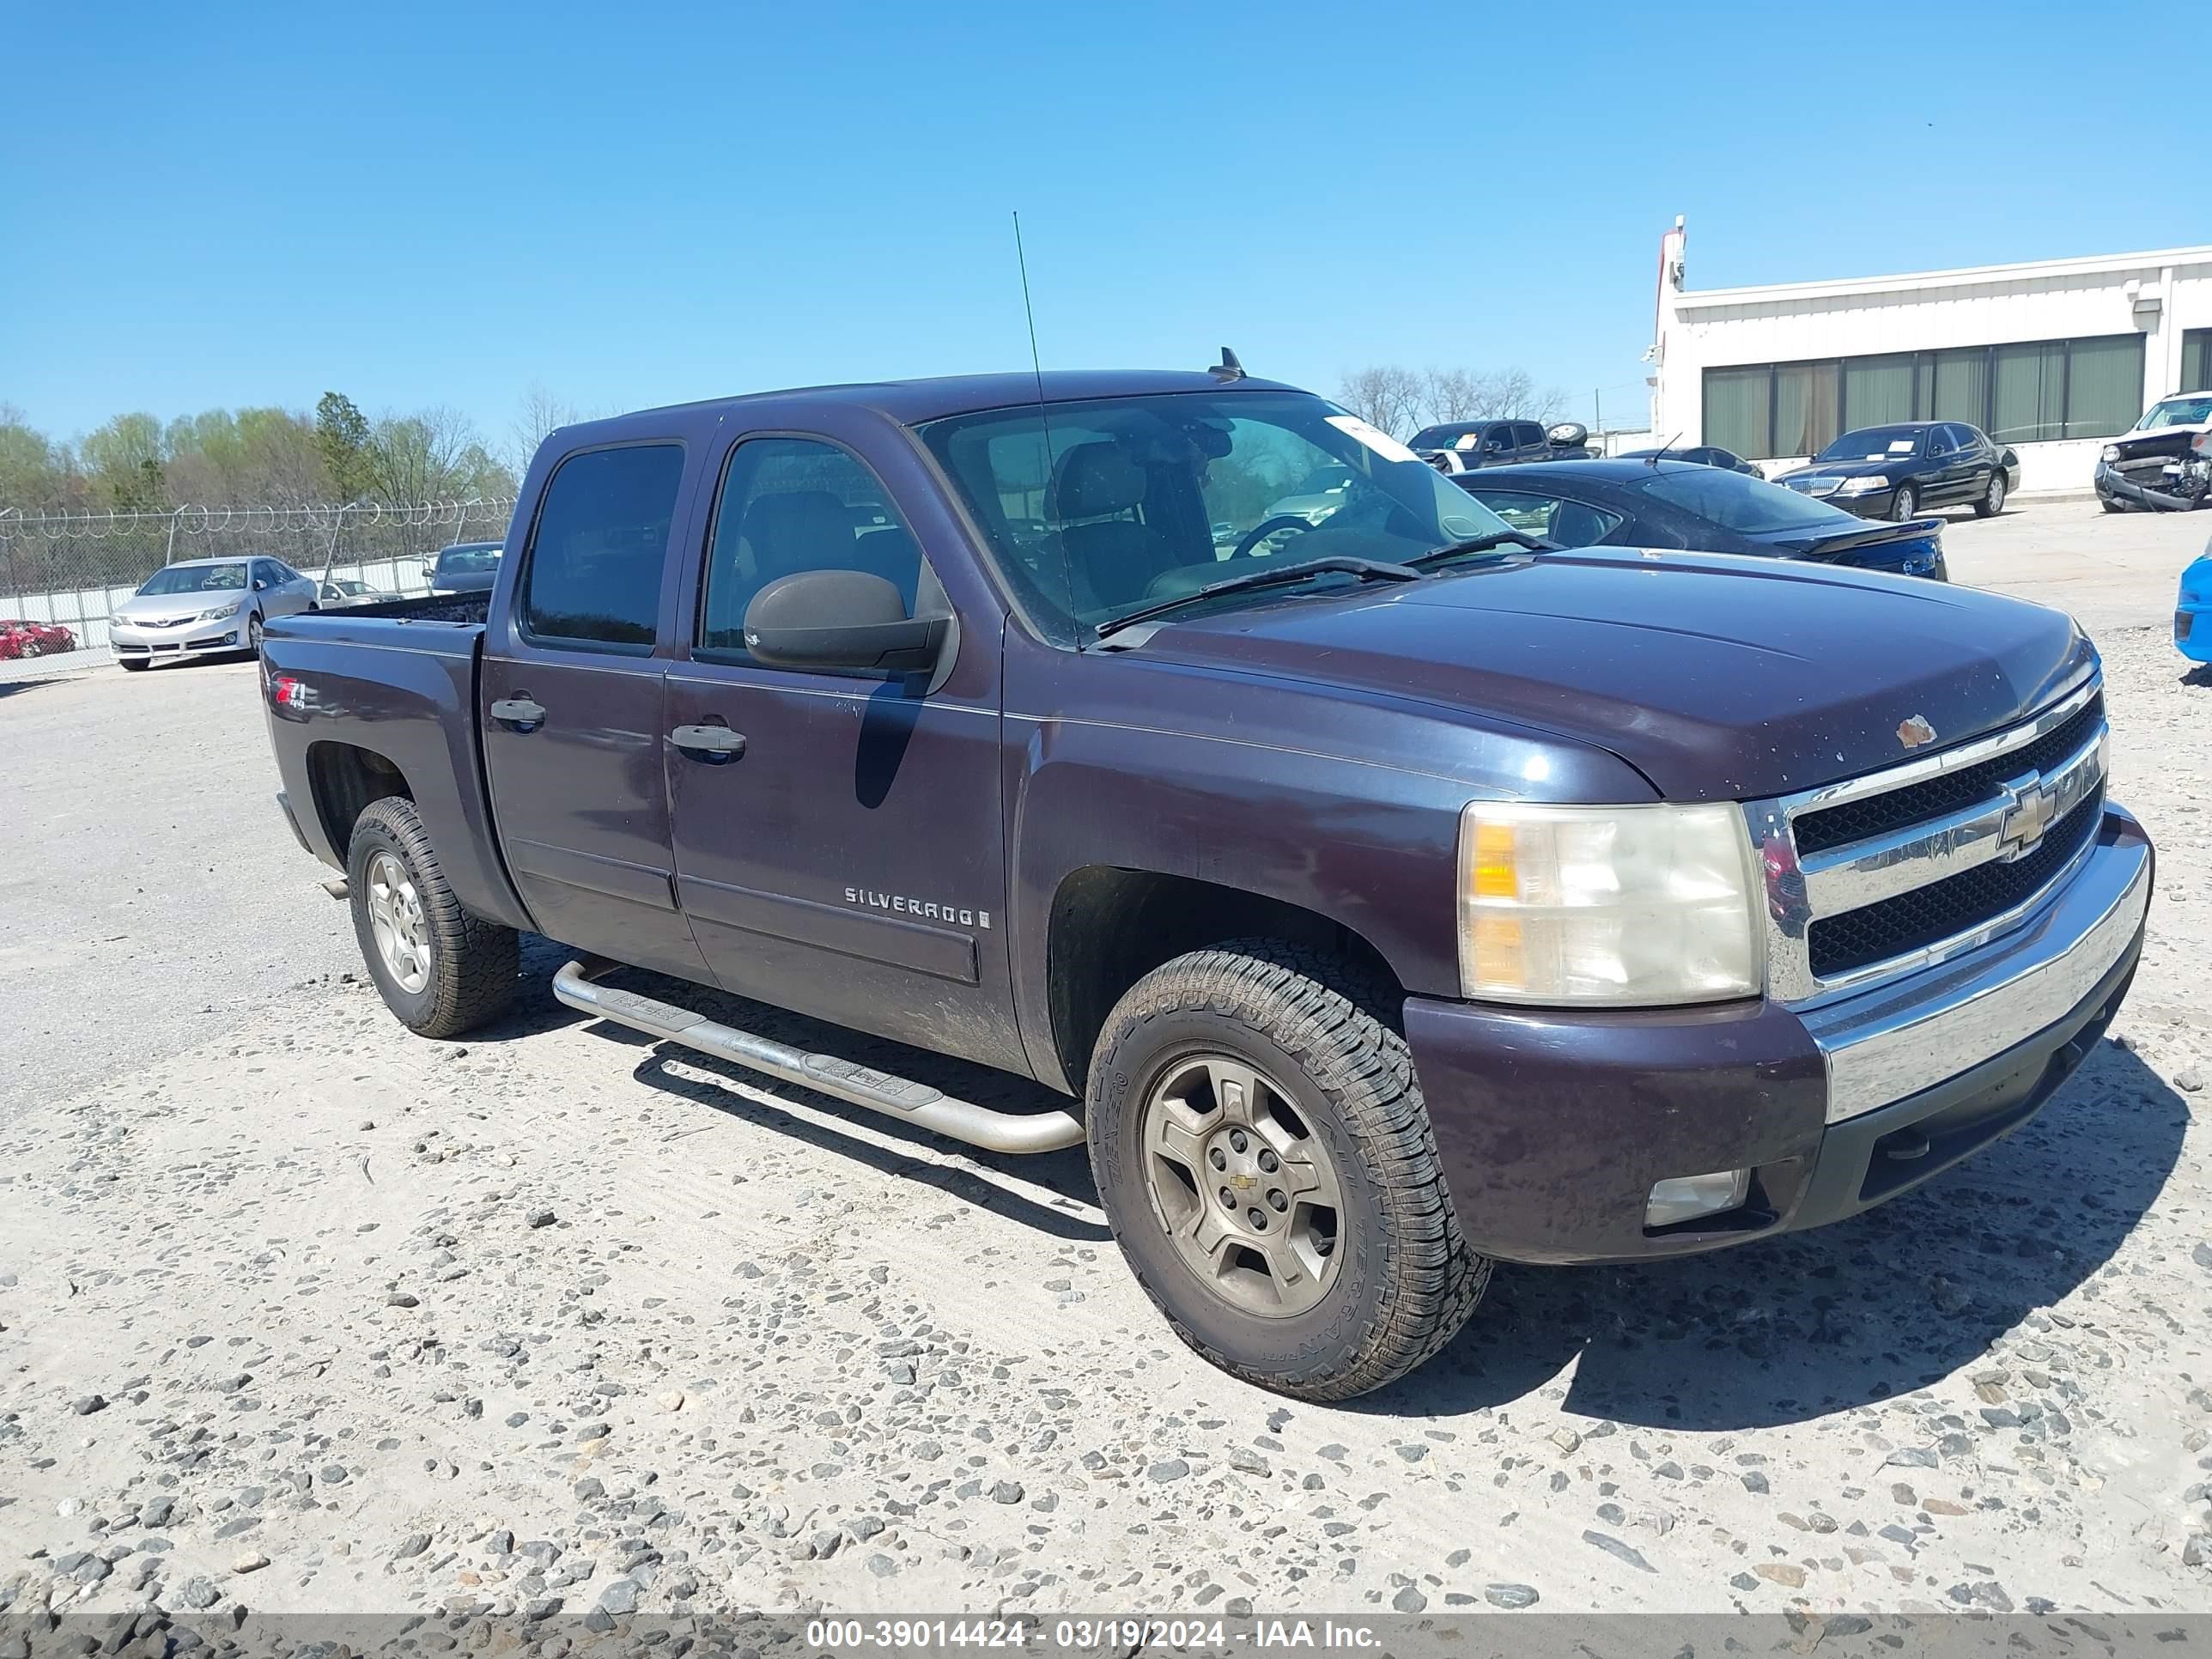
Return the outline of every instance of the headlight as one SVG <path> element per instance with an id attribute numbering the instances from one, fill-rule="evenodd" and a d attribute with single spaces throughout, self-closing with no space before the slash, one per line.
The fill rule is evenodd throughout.
<path id="1" fill-rule="evenodd" d="M 1469 998 L 1535 1004 L 1589 1004 L 1628 1006 L 1711 1001 L 1757 994 L 1763 982 L 1763 945 L 1754 920 L 1750 842 L 1739 810 L 1732 805 L 1567 806 L 1477 800 L 1463 811 L 1459 844 L 1459 951 L 1462 994 Z"/>
<path id="2" fill-rule="evenodd" d="M 2117 445 L 2106 445 L 2101 452 L 2101 459 L 2106 463 L 2116 463 L 2120 458 L 2121 452 Z"/>
<path id="3" fill-rule="evenodd" d="M 238 611 L 240 602 L 235 600 L 228 604 L 204 611 L 194 619 L 198 622 L 217 620 L 233 616 Z"/>
<path id="4" fill-rule="evenodd" d="M 1885 489 L 1890 487 L 1890 480 L 1884 474 L 1846 478 L 1838 487 L 1837 493 L 1845 495 L 1860 495 Z"/>

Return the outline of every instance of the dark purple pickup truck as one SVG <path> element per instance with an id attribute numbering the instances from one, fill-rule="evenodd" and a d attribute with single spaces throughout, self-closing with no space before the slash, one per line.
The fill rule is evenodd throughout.
<path id="1" fill-rule="evenodd" d="M 264 672 L 284 810 L 308 851 L 343 872 L 367 966 L 393 1012 L 422 1035 L 449 1037 L 494 1018 L 514 994 L 520 930 L 574 948 L 554 994 L 596 1016 L 1000 1152 L 1088 1146 L 1101 1200 L 1133 1270 L 1183 1337 L 1237 1376 L 1305 1398 L 1340 1399 L 1389 1382 L 1440 1348 L 1479 1300 L 1490 1261 L 1634 1261 L 1738 1243 L 1844 1218 L 1919 1183 L 2033 1115 L 2106 1029 L 2137 963 L 2153 869 L 2142 830 L 2106 796 L 2107 742 L 2098 657 L 2063 614 L 1954 586 L 1747 557 L 1534 543 L 1385 435 L 1317 397 L 1221 371 L 981 377 L 773 393 L 644 412 L 556 432 L 532 464 L 492 592 L 275 621 Z M 1069 1101 L 1015 1112 L 709 1020 L 627 964 L 1031 1078 Z M 1323 511 L 1270 511 L 1322 468 L 1350 471 Z"/>

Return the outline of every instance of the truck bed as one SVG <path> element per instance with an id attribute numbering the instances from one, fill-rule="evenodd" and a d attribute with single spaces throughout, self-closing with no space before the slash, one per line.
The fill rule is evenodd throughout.
<path id="1" fill-rule="evenodd" d="M 289 815 L 308 850 L 333 867 L 344 868 L 351 823 L 362 805 L 385 793 L 412 799 L 456 894 L 472 912 L 519 927 L 531 924 L 501 865 L 484 785 L 477 709 L 479 663 L 489 596 L 471 593 L 395 600 L 275 618 L 265 628 L 263 654 L 271 739 Z M 381 757 L 378 768 L 363 770 L 365 756 Z"/>
<path id="2" fill-rule="evenodd" d="M 418 651 L 438 656 L 471 657 L 488 617 L 489 593 L 463 593 L 394 599 L 270 619 L 264 637 L 276 645 L 268 659 L 281 668 L 295 665 L 299 647 L 366 645 Z"/>

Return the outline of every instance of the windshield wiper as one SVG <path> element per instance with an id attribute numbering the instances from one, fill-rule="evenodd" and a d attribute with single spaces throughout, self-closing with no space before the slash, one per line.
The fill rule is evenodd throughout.
<path id="1" fill-rule="evenodd" d="M 1533 551 L 1559 550 L 1559 544 L 1516 530 L 1508 528 L 1476 538 L 1445 544 L 1405 562 L 1407 567 L 1419 569 L 1443 562 L 1448 559 L 1491 550 L 1503 544 L 1516 544 Z"/>
<path id="2" fill-rule="evenodd" d="M 1370 580 L 1403 581 L 1419 580 L 1419 573 L 1407 565 L 1345 556 L 1331 556 L 1254 571 L 1206 584 L 1191 592 L 1164 599 L 1099 623 L 1093 631 L 1099 639 L 1130 626 L 1219 595 L 1298 581 L 1325 574 L 1346 574 Z"/>

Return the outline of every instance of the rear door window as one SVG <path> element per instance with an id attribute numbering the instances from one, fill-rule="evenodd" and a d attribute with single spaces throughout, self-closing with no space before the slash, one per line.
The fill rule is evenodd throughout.
<path id="1" fill-rule="evenodd" d="M 532 640 L 633 654 L 648 654 L 654 642 L 668 543 L 684 469 L 683 447 L 671 443 L 625 447 L 578 453 L 562 462 L 547 487 L 528 551 L 520 603 L 521 629 Z"/>

